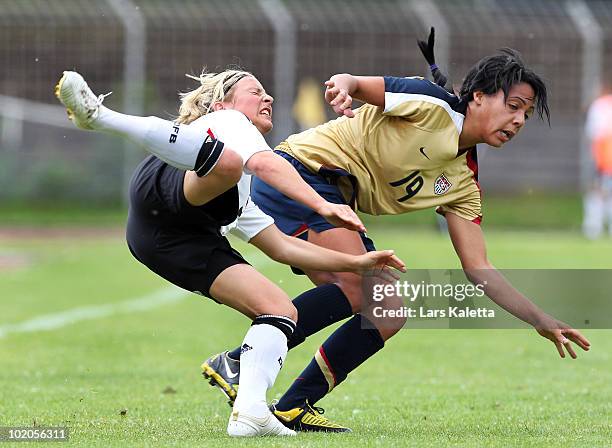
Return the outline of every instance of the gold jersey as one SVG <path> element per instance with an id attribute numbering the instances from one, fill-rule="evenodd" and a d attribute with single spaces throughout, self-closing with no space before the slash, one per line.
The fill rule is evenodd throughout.
<path id="1" fill-rule="evenodd" d="M 458 143 L 465 116 L 465 107 L 456 96 L 423 78 L 401 78 L 385 77 L 385 108 L 367 104 L 356 110 L 353 118 L 342 117 L 290 137 L 276 148 L 293 156 L 313 172 L 318 173 L 334 170 L 345 174 L 338 182 L 346 199 L 353 197 L 358 210 L 371 215 L 396 214 L 434 207 L 442 214 L 449 212 L 478 223 L 481 219 L 481 196 L 477 178 L 476 147 L 463 151 L 458 151 Z"/>

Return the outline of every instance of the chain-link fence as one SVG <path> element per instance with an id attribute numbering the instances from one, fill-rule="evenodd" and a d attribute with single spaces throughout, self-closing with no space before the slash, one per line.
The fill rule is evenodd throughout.
<path id="1" fill-rule="evenodd" d="M 275 98 L 275 132 L 269 139 L 272 145 L 299 128 L 292 114 L 294 102 L 305 80 L 321 83 L 337 71 L 368 75 L 426 75 L 426 66 L 414 39 L 426 36 L 430 25 L 437 26 L 439 63 L 457 85 L 468 68 L 478 59 L 505 45 L 520 50 L 527 62 L 549 82 L 552 118 L 551 127 L 534 119 L 519 138 L 502 151 L 481 150 L 481 179 L 484 191 L 575 191 L 579 188 L 581 148 L 580 139 L 585 109 L 602 77 L 612 77 L 612 1 L 506 0 L 395 0 L 173 0 L 0 0 L 0 200 L 72 200 L 105 203 L 120 201 L 125 190 L 125 175 L 144 153 L 127 146 L 120 139 L 72 130 L 59 108 L 43 107 L 57 104 L 52 90 L 63 69 L 80 70 L 97 93 L 114 92 L 105 103 L 119 110 L 170 117 L 177 111 L 177 92 L 196 87 L 184 74 L 198 72 L 205 66 L 214 71 L 234 63 L 253 72 Z"/>

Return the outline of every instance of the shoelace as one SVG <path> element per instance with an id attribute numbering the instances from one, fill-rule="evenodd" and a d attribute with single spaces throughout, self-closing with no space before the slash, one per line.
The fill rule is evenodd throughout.
<path id="1" fill-rule="evenodd" d="M 307 408 L 306 408 L 308 412 L 314 415 L 316 415 L 315 412 L 320 415 L 324 414 L 325 410 L 321 407 L 319 407 L 313 406 L 308 403 L 306 403 Z M 321 417 L 323 418 L 326 420 L 328 420 L 324 418 L 325 417 Z"/>
<path id="2" fill-rule="evenodd" d="M 89 110 L 88 110 L 87 114 L 90 119 L 92 117 L 94 113 L 96 113 L 98 107 L 101 106 L 105 98 L 113 93 L 112 91 L 106 94 L 102 94 L 97 97 L 96 98 L 93 105 L 88 107 Z"/>
<path id="3" fill-rule="evenodd" d="M 113 93 L 112 91 L 110 92 L 105 94 L 101 94 L 97 97 L 95 105 L 98 106 L 100 106 L 103 102 L 106 97 L 111 95 Z"/>

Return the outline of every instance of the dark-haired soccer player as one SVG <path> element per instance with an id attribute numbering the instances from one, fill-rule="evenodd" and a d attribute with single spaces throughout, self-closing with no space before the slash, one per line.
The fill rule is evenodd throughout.
<path id="1" fill-rule="evenodd" d="M 339 74 L 332 76 L 326 83 L 325 99 L 341 117 L 317 127 L 289 137 L 275 150 L 292 164 L 311 186 L 330 202 L 350 204 L 362 212 L 373 215 L 405 213 L 431 207 L 446 218 L 453 246 L 469 279 L 475 283 L 486 284 L 485 292 L 496 303 L 520 319 L 532 325 L 541 335 L 554 343 L 561 357 L 565 357 L 564 348 L 575 359 L 575 353 L 570 340 L 586 351 L 591 344 L 580 332 L 546 314 L 508 283 L 488 260 L 480 223 L 482 218 L 476 144 L 483 143 L 498 148 L 516 137 L 533 113 L 549 118 L 546 87 L 540 76 L 526 66 L 517 51 L 504 49 L 477 62 L 469 71 L 457 95 L 423 78 L 367 77 Z M 353 315 L 323 343 L 308 366 L 275 406 L 275 415 L 289 427 L 300 430 L 341 431 L 318 417 L 313 405 L 345 379 L 348 374 L 383 347 L 385 342 L 401 328 L 403 321 L 390 326 L 374 321 L 364 323 L 362 277 L 351 273 L 326 273 L 312 270 L 305 272 L 321 292 L 318 296 L 310 294 L 308 300 L 298 297 L 294 302 L 300 316 L 294 340 L 289 341 L 290 347 L 322 328 Z M 254 200 L 277 224 L 282 231 L 321 246 L 352 254 L 373 250 L 373 243 L 362 233 L 336 227 L 257 178 L 252 189 Z M 214 356 L 203 365 L 223 377 L 222 361 L 234 371 L 238 370 L 239 350 Z M 351 107 L 353 97 L 367 104 L 353 111 Z"/>

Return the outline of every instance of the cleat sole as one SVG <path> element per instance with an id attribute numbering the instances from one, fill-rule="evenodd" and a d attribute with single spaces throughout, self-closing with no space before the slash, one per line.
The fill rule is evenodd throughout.
<path id="1" fill-rule="evenodd" d="M 54 88 L 54 93 L 56 97 L 60 102 L 64 103 L 63 102 L 61 98 L 61 91 L 68 74 L 65 70 L 60 79 Z M 67 107 L 66 106 L 66 111 L 69 119 L 73 122 L 73 117 L 74 115 L 72 110 Z"/>
<path id="2" fill-rule="evenodd" d="M 228 405 L 232 408 L 237 395 L 235 390 L 231 388 L 229 384 L 213 369 L 205 362 L 201 365 L 202 373 L 205 379 L 207 379 L 210 385 L 219 388 L 224 394 L 228 399 Z"/>

